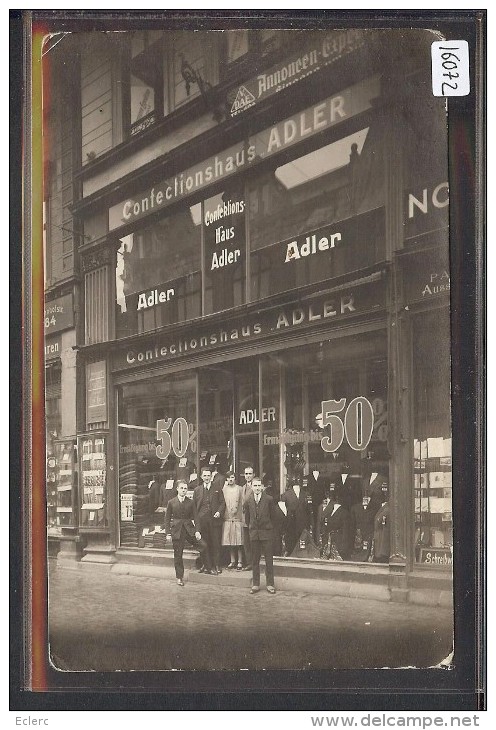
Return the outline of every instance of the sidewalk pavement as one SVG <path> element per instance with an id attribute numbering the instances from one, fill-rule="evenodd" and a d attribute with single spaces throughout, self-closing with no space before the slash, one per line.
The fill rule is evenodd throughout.
<path id="1" fill-rule="evenodd" d="M 222 585 L 222 578 L 206 580 L 196 573 L 185 574 L 185 587 L 177 586 L 172 568 L 162 569 L 160 578 L 122 574 L 97 565 L 75 570 L 61 567 L 52 560 L 49 573 L 49 621 L 51 660 L 56 669 L 73 671 L 157 670 L 178 669 L 353 669 L 395 667 L 434 667 L 448 657 L 452 649 L 453 614 L 450 608 L 383 602 L 358 598 L 280 590 L 273 596 L 266 592 L 263 575 L 261 593 L 250 595 L 248 585 Z"/>

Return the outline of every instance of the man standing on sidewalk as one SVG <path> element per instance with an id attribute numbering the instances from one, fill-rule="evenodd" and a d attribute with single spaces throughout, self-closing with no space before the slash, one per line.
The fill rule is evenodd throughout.
<path id="1" fill-rule="evenodd" d="M 264 493 L 261 479 L 254 477 L 251 484 L 252 492 L 245 505 L 245 516 L 250 534 L 252 557 L 253 578 L 250 593 L 258 593 L 260 589 L 260 562 L 261 554 L 264 554 L 266 567 L 265 571 L 267 591 L 271 594 L 275 593 L 274 581 L 272 540 L 273 536 L 273 521 L 274 501 L 270 495 Z"/>
<path id="2" fill-rule="evenodd" d="M 177 484 L 177 496 L 168 501 L 166 512 L 165 525 L 167 540 L 172 537 L 172 541 L 174 552 L 174 562 L 177 584 L 184 587 L 183 577 L 184 573 L 183 552 L 186 541 L 201 552 L 202 557 L 207 546 L 205 542 L 201 538 L 201 534 L 198 529 L 193 523 L 194 506 L 191 500 L 185 497 L 189 486 L 185 481 L 180 480 Z"/>
<path id="3" fill-rule="evenodd" d="M 195 523 L 207 545 L 204 555 L 204 564 L 200 571 L 214 575 L 222 572 L 220 561 L 221 539 L 224 513 L 226 505 L 222 488 L 211 484 L 212 474 L 211 466 L 203 466 L 201 472 L 201 478 L 203 483 L 196 487 L 193 493 L 194 519 Z"/>
<path id="4" fill-rule="evenodd" d="M 241 494 L 243 509 L 243 540 L 245 556 L 245 565 L 244 570 L 247 571 L 252 569 L 252 559 L 250 537 L 249 530 L 246 521 L 244 509 L 248 499 L 252 493 L 251 485 L 254 474 L 254 468 L 249 464 L 244 471 L 245 484 L 242 488 L 242 496 Z"/>

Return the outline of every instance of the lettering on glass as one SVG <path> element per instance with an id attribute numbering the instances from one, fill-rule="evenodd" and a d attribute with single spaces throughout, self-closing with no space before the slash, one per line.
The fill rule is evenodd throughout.
<path id="1" fill-rule="evenodd" d="M 196 434 L 192 425 L 187 422 L 184 418 L 180 417 L 173 422 L 171 418 L 157 420 L 156 427 L 157 440 L 159 443 L 156 447 L 156 454 L 158 459 L 166 460 L 172 451 L 178 459 L 184 456 L 188 450 L 188 446 L 191 445 L 192 452 L 196 450 Z"/>
<path id="2" fill-rule="evenodd" d="M 322 449 L 328 453 L 336 452 L 341 446 L 345 438 L 350 448 L 356 451 L 363 451 L 370 442 L 374 428 L 374 410 L 369 400 L 362 396 L 352 399 L 345 411 L 346 403 L 346 398 L 322 401 L 322 412 L 318 419 L 323 428 L 329 428 L 330 434 L 322 437 L 321 442 Z"/>

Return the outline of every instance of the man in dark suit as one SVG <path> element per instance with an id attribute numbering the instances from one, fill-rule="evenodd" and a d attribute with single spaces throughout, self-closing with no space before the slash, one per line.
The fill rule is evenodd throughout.
<path id="1" fill-rule="evenodd" d="M 210 466 L 204 466 L 201 470 L 202 484 L 195 488 L 193 495 L 194 517 L 195 523 L 207 545 L 204 555 L 204 564 L 200 571 L 216 575 L 222 572 L 220 565 L 220 555 L 223 518 L 226 506 L 222 487 L 211 485 L 212 471 Z"/>
<path id="2" fill-rule="evenodd" d="M 311 514 L 308 497 L 308 492 L 301 487 L 298 480 L 294 480 L 293 485 L 282 495 L 281 500 L 286 504 L 287 512 L 285 543 L 287 555 L 291 555 L 304 529 L 309 529 L 311 520 Z"/>
<path id="3" fill-rule="evenodd" d="M 252 581 L 251 594 L 258 593 L 260 589 L 260 559 L 263 552 L 266 566 L 266 590 L 271 594 L 275 594 L 274 579 L 272 542 L 273 536 L 273 520 L 274 502 L 271 496 L 264 493 L 261 479 L 253 478 L 251 485 L 252 492 L 249 496 L 244 507 L 245 516 L 250 535 L 252 559 Z"/>
<path id="4" fill-rule="evenodd" d="M 244 570 L 252 570 L 252 562 L 251 547 L 249 531 L 246 521 L 244 507 L 248 499 L 252 493 L 251 483 L 253 479 L 254 473 L 253 466 L 247 465 L 244 470 L 244 475 L 245 483 L 242 487 L 243 520 L 243 538 L 245 558 L 245 565 Z"/>
<path id="5" fill-rule="evenodd" d="M 174 552 L 174 562 L 177 584 L 184 587 L 183 577 L 184 573 L 183 552 L 186 541 L 203 554 L 207 546 L 204 540 L 201 539 L 201 534 L 193 522 L 194 510 L 193 501 L 185 497 L 188 489 L 188 484 L 184 481 L 180 480 L 177 484 L 177 496 L 171 499 L 167 504 L 165 524 L 166 528 L 167 540 L 172 537 L 172 541 Z"/>

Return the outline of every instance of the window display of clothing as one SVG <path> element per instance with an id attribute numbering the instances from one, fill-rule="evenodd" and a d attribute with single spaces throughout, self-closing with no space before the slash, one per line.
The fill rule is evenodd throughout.
<path id="1" fill-rule="evenodd" d="M 378 511 L 374 519 L 374 536 L 373 557 L 375 562 L 388 562 L 390 553 L 390 522 L 389 518 L 390 512 L 389 503 L 385 502 Z"/>

